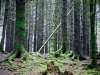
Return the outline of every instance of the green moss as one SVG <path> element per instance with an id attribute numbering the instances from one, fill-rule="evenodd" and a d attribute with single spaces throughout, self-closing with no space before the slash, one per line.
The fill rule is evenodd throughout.
<path id="1" fill-rule="evenodd" d="M 13 65 L 13 62 L 12 62 L 15 56 L 14 54 L 12 55 L 8 58 L 8 63 L 11 65 Z"/>
<path id="2" fill-rule="evenodd" d="M 50 54 L 54 54 L 54 43 L 52 41 L 50 44 Z"/>
<path id="3" fill-rule="evenodd" d="M 14 45 L 14 49 L 15 51 L 20 50 L 26 50 L 21 48 L 24 47 L 25 49 L 25 10 L 24 6 L 25 8 L 25 3 L 22 1 L 21 1 L 16 3 L 18 3 L 16 10 L 16 19 L 15 32 L 15 40 L 13 41 L 15 41 Z"/>
<path id="4" fill-rule="evenodd" d="M 69 64 L 72 66 L 78 64 L 75 62 L 70 62 Z"/>
<path id="5" fill-rule="evenodd" d="M 68 58 L 67 54 L 62 54 L 60 55 L 64 58 Z"/>
<path id="6" fill-rule="evenodd" d="M 15 51 L 19 50 L 19 42 L 16 40 L 14 40 L 14 49 Z"/>

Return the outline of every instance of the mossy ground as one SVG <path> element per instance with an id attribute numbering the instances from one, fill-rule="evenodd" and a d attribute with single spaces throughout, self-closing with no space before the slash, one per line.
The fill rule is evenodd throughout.
<path id="1" fill-rule="evenodd" d="M 52 55 L 44 54 L 46 55 L 35 55 L 35 53 L 31 54 L 33 56 L 27 57 L 29 56 L 25 57 L 28 59 L 26 61 L 22 59 L 17 58 L 11 61 L 14 63 L 10 64 L 8 62 L 4 62 L 0 63 L 0 70 L 3 70 L 5 70 L 1 72 L 0 72 L 0 73 L 4 74 L 2 72 L 6 71 L 11 72 L 12 74 L 10 75 L 41 75 L 40 71 L 41 72 L 45 71 L 48 63 L 52 61 L 54 61 L 55 65 L 59 66 L 60 70 L 63 72 L 66 70 L 68 70 L 72 72 L 73 72 L 74 75 L 100 75 L 100 70 L 98 69 L 90 69 L 86 68 L 86 65 L 91 62 L 87 61 L 80 61 L 76 59 L 77 60 L 73 60 L 66 58 L 63 56 L 56 58 Z M 85 63 L 87 64 L 82 64 Z M 7 75 L 7 72 L 6 73 L 6 74 Z"/>

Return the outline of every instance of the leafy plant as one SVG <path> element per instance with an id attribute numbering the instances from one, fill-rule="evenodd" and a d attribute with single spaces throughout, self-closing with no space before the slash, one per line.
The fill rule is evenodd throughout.
<path id="1" fill-rule="evenodd" d="M 50 54 L 54 54 L 54 43 L 52 41 L 50 44 Z"/>

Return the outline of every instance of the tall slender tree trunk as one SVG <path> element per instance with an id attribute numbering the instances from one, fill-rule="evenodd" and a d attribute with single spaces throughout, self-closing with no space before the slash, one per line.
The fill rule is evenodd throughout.
<path id="1" fill-rule="evenodd" d="M 15 14 L 16 10 L 16 0 L 11 0 L 11 11 L 12 9 L 11 15 L 11 19 L 10 17 L 11 21 L 11 28 L 10 41 L 10 53 L 13 49 L 14 45 L 14 40 L 15 30 L 15 26 L 16 16 L 16 12 Z"/>
<path id="2" fill-rule="evenodd" d="M 68 42 L 67 37 L 67 0 L 62 0 L 62 52 L 65 53 L 66 53 L 67 49 L 67 40 Z"/>
<path id="3" fill-rule="evenodd" d="M 58 16 L 59 12 L 58 5 L 59 4 L 59 0 L 55 0 L 55 16 L 54 14 L 55 18 L 54 16 L 55 20 L 55 23 L 54 28 L 56 28 L 59 22 L 58 20 L 60 19 L 57 19 L 59 15 Z M 57 38 L 58 40 L 57 34 L 57 30 L 54 35 L 54 50 L 55 52 L 58 48 L 57 47 Z"/>
<path id="4" fill-rule="evenodd" d="M 33 3 L 34 2 L 30 1 L 31 2 L 30 9 L 30 13 L 29 17 L 30 15 L 29 22 L 29 52 L 32 52 L 32 44 L 33 32 L 33 5 L 32 7 Z"/>
<path id="5" fill-rule="evenodd" d="M 4 17 L 3 27 L 2 34 L 1 42 L 0 47 L 1 52 L 4 52 L 4 48 L 3 50 L 5 37 L 6 26 L 7 24 L 8 12 L 9 0 L 6 0 L 5 10 Z"/>
<path id="6" fill-rule="evenodd" d="M 44 30 L 46 30 L 44 34 L 46 34 L 46 35 L 44 35 L 44 41 L 48 39 L 48 20 L 47 19 L 48 19 L 47 15 L 45 15 L 45 17 L 44 17 L 45 20 L 44 20 L 45 21 L 44 23 L 45 23 L 46 26 L 44 26 L 45 28 Z M 48 1 L 45 1 L 45 3 L 44 4 L 46 4 L 46 5 L 44 5 L 45 6 L 45 9 L 44 9 L 45 11 L 44 12 L 47 12 L 48 11 Z M 45 53 L 48 53 L 50 51 L 48 50 L 48 43 L 45 45 Z M 47 14 L 47 13 L 46 13 Z"/>
<path id="7" fill-rule="evenodd" d="M 37 43 L 37 49 L 38 51 L 43 44 L 43 31 L 44 19 L 44 0 L 40 0 L 39 3 L 39 21 L 37 22 L 39 22 L 38 26 L 38 30 Z M 44 53 L 44 50 L 42 48 L 41 53 Z"/>
<path id="8" fill-rule="evenodd" d="M 98 41 L 98 52 L 100 52 L 100 41 Z M 99 31 L 97 34 L 98 34 L 98 38 L 97 39 L 100 40 L 100 37 L 99 36 L 100 36 L 100 33 L 99 33 L 100 32 L 100 29 L 98 29 Z M 99 16 L 99 23 L 100 23 L 100 14 L 97 15 Z M 100 11 L 100 3 L 98 5 Z M 98 26 L 100 28 L 99 25 Z M 100 1 L 99 1 L 100 2 Z"/>
<path id="9" fill-rule="evenodd" d="M 85 11 L 82 11 L 85 12 L 83 16 L 85 15 L 86 17 L 84 17 L 84 23 L 86 23 L 86 28 L 87 30 L 85 31 L 86 32 L 86 43 L 87 45 L 86 44 L 87 56 L 91 57 L 91 45 L 90 45 L 91 43 L 90 43 L 90 33 L 91 33 L 91 28 L 90 27 L 92 26 L 90 25 L 90 18 L 88 16 L 90 14 L 90 11 L 89 11 L 90 10 L 90 7 L 89 7 L 90 5 L 89 5 L 89 1 L 87 0 L 86 2 L 87 2 L 86 4 L 84 3 L 85 4 L 85 8 L 87 9 Z M 85 14 L 85 13 L 87 13 Z M 86 11 L 86 12 L 85 12 Z M 86 15 L 87 15 L 87 16 Z M 86 18 L 86 19 L 85 19 Z M 84 50 L 83 51 L 84 51 Z"/>
<path id="10" fill-rule="evenodd" d="M 36 4 L 35 17 L 35 23 L 34 36 L 34 52 L 38 51 L 37 50 L 37 16 L 38 4 L 38 0 L 36 0 Z"/>
<path id="11" fill-rule="evenodd" d="M 70 26 L 71 24 L 70 33 L 70 50 L 73 50 L 73 44 L 74 46 L 73 42 L 73 37 L 74 39 L 73 35 L 74 37 L 74 31 L 73 33 L 74 29 L 74 12 L 73 10 L 70 14 Z M 73 7 L 73 0 L 70 0 L 71 6 L 70 4 L 70 9 L 74 8 Z"/>
<path id="12" fill-rule="evenodd" d="M 97 65 L 96 52 L 96 43 L 95 39 L 96 41 L 95 34 L 95 10 L 93 9 L 96 9 L 95 4 L 96 6 L 95 1 L 97 0 L 93 1 L 95 0 L 90 0 L 90 17 L 91 31 L 91 42 L 92 50 L 92 54 L 91 59 L 92 57 L 92 64 L 91 62 L 92 67 L 99 67 Z"/>
<path id="13" fill-rule="evenodd" d="M 28 52 L 29 50 L 29 32 L 30 20 L 30 13 L 28 12 L 32 11 L 29 9 L 31 9 L 30 4 L 31 6 L 30 1 L 32 0 L 26 0 L 25 3 L 26 1 L 25 6 L 25 15 L 26 27 L 25 25 L 26 31 L 26 48 Z"/>
<path id="14" fill-rule="evenodd" d="M 6 44 L 5 51 L 9 53 L 11 52 L 11 48 L 10 50 L 11 47 L 10 42 L 11 42 L 10 38 L 11 32 L 11 16 L 12 18 L 11 13 L 11 1 L 9 0 L 9 4 L 8 9 L 9 7 L 8 12 L 7 24 L 6 33 Z"/>
<path id="15" fill-rule="evenodd" d="M 87 28 L 88 24 L 87 26 L 88 22 L 88 16 L 87 18 L 88 14 L 87 7 L 87 2 L 86 4 L 87 0 L 83 0 L 83 31 L 82 29 L 83 33 L 83 52 L 86 56 L 88 51 L 87 48 Z M 88 38 L 89 38 L 89 37 L 88 36 Z"/>
<path id="16" fill-rule="evenodd" d="M 80 32 L 80 2 L 74 2 L 74 50 L 77 54 L 78 56 L 80 54 L 81 46 Z"/>
<path id="17" fill-rule="evenodd" d="M 9 4 L 8 8 L 9 6 L 8 14 L 7 23 L 6 36 L 6 44 L 5 51 L 9 53 L 13 50 L 14 43 L 14 39 L 15 27 L 16 13 L 15 15 L 16 9 L 16 1 L 14 0 L 9 0 Z"/>
<path id="18" fill-rule="evenodd" d="M 1 16 L 2 18 L 1 13 L 1 2 L 2 4 L 1 0 L 0 1 L 0 22 L 1 20 Z"/>
<path id="19" fill-rule="evenodd" d="M 25 51 L 26 50 L 25 47 L 25 0 L 16 0 L 16 21 L 15 30 L 15 34 L 14 47 L 14 51 L 12 51 L 16 53 L 16 57 L 20 57 Z"/>

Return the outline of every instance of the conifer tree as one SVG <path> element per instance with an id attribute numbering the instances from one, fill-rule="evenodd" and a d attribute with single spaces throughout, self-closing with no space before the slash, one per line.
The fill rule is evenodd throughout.
<path id="1" fill-rule="evenodd" d="M 95 39 L 96 41 L 95 34 L 95 7 L 96 9 L 95 5 L 95 1 L 97 0 L 93 1 L 95 0 L 90 0 L 90 17 L 91 31 L 91 41 L 92 55 L 91 56 L 92 60 L 92 64 L 91 62 L 92 67 L 99 67 L 97 65 L 96 52 L 96 43 Z"/>
<path id="2" fill-rule="evenodd" d="M 13 52 L 17 54 L 16 55 L 15 57 L 20 57 L 25 51 L 24 52 L 25 48 L 25 0 L 16 0 L 16 19 L 15 32 L 15 37 L 14 44 L 14 48 Z"/>
<path id="3" fill-rule="evenodd" d="M 5 33 L 7 22 L 8 12 L 9 0 L 6 0 L 5 2 L 5 6 L 4 19 L 3 24 L 2 37 L 0 43 L 0 52 L 4 52 L 4 48 L 3 50 L 4 45 Z"/>
<path id="4" fill-rule="evenodd" d="M 67 40 L 68 42 L 67 37 L 67 0 L 62 0 L 62 49 L 63 53 L 66 53 L 67 48 L 66 44 L 67 46 Z"/>

